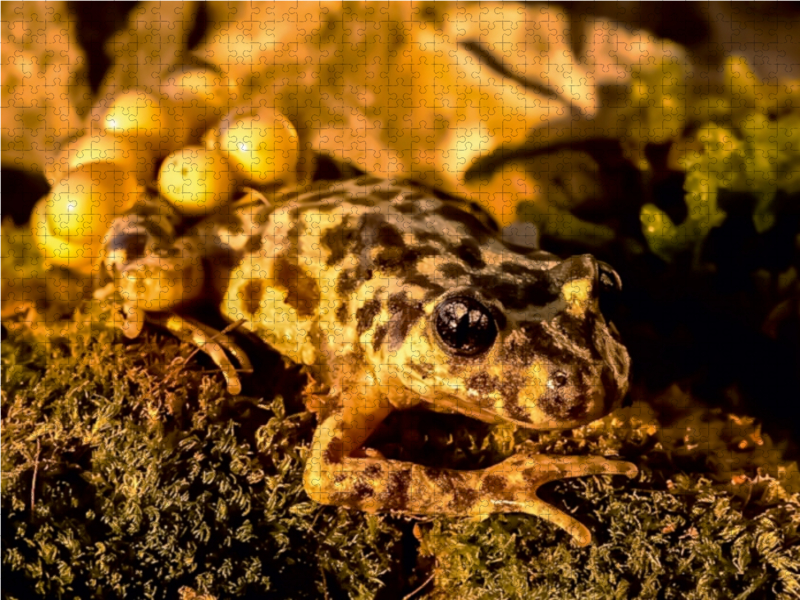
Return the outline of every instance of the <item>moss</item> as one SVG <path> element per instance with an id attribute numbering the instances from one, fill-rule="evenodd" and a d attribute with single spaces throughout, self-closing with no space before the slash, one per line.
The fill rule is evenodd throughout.
<path id="1" fill-rule="evenodd" d="M 381 578 L 395 568 L 399 529 L 390 521 L 352 512 L 323 509 L 311 504 L 302 488 L 302 466 L 315 421 L 309 412 L 286 415 L 282 398 L 231 398 L 224 390 L 221 378 L 184 365 L 192 349 L 162 336 L 149 336 L 124 348 L 102 332 L 85 339 L 78 336 L 43 344 L 21 338 L 3 341 L 2 519 L 4 592 L 10 598 L 176 598 L 182 587 L 217 597 L 314 598 L 336 593 L 370 599 L 383 584 Z"/>
<path id="2" fill-rule="evenodd" d="M 636 480 L 602 477 L 567 480 L 546 486 L 541 496 L 588 524 L 596 539 L 591 548 L 575 548 L 567 534 L 537 518 L 523 515 L 495 515 L 481 522 L 447 518 L 413 519 L 318 506 L 302 490 L 302 471 L 316 419 L 301 404 L 299 372 L 274 364 L 260 371 L 267 390 L 254 396 L 230 397 L 211 365 L 189 347 L 154 332 L 125 345 L 105 330 L 85 335 L 52 338 L 47 344 L 18 331 L 3 341 L 2 515 L 4 596 L 11 598 L 397 598 L 407 594 L 432 598 L 751 598 L 792 597 L 800 593 L 800 520 L 797 465 L 781 463 L 782 451 L 749 419 L 702 408 L 675 388 L 570 434 L 535 434 L 472 422 L 462 417 L 415 412 L 394 415 L 370 442 L 388 456 L 473 468 L 501 459 L 527 438 L 544 452 L 618 454 L 639 464 L 643 474 Z"/>

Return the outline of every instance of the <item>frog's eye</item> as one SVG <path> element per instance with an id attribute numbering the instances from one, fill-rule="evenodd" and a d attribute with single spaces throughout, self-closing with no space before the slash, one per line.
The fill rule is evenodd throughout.
<path id="1" fill-rule="evenodd" d="M 621 296 L 622 282 L 620 277 L 612 267 L 606 263 L 598 260 L 598 283 L 600 310 L 607 318 L 611 318 L 616 312 L 619 301 Z"/>
<path id="2" fill-rule="evenodd" d="M 621 291 L 622 287 L 622 282 L 620 277 L 612 267 L 606 263 L 598 260 L 598 276 L 601 293 L 617 293 Z"/>
<path id="3" fill-rule="evenodd" d="M 436 308 L 434 321 L 436 332 L 440 341 L 448 351 L 459 356 L 472 357 L 488 351 L 492 346 L 497 336 L 497 327 L 491 311 L 477 300 L 468 296 L 452 296 L 441 302 Z"/>

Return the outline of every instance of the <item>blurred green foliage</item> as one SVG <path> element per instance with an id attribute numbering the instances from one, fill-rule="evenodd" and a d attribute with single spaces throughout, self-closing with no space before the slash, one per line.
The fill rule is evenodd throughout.
<path id="1" fill-rule="evenodd" d="M 800 193 L 800 178 L 797 168 L 800 163 L 800 116 L 791 97 L 795 84 L 769 85 L 760 82 L 743 57 L 729 57 L 723 66 L 724 94 L 703 96 L 686 94 L 685 85 L 678 85 L 687 75 L 679 63 L 672 64 L 672 69 L 641 69 L 634 72 L 634 79 L 643 81 L 630 92 L 635 101 L 647 101 L 649 108 L 646 121 L 654 129 L 644 128 L 648 137 L 654 130 L 658 142 L 673 140 L 679 165 L 685 173 L 684 190 L 688 216 L 681 224 L 675 224 L 665 212 L 653 204 L 644 204 L 640 214 L 644 236 L 651 250 L 669 262 L 679 254 L 688 251 L 693 254 L 694 264 L 698 263 L 702 245 L 709 232 L 725 220 L 726 213 L 719 205 L 720 190 L 752 195 L 753 200 L 752 219 L 757 233 L 763 233 L 774 226 L 777 215 L 774 199 L 779 191 L 791 194 Z M 664 79 L 661 85 L 651 79 L 655 76 Z M 660 117 L 666 125 L 656 125 Z M 646 93 L 636 93 L 641 87 Z"/>

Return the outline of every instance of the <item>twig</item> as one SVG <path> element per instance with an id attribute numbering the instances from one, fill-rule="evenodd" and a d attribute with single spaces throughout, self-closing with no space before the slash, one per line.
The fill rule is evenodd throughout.
<path id="1" fill-rule="evenodd" d="M 421 585 L 403 598 L 403 600 L 409 600 L 416 595 L 434 579 L 434 574 L 431 574 Z"/>
<path id="2" fill-rule="evenodd" d="M 325 600 L 329 600 L 329 596 L 327 586 L 327 582 L 325 574 L 325 572 L 320 564 L 319 568 L 322 576 L 323 588 Z"/>
<path id="3" fill-rule="evenodd" d="M 31 513 L 33 513 L 35 504 L 35 494 L 38 471 L 38 466 L 40 457 L 41 447 L 40 441 L 37 437 L 37 451 L 35 459 L 33 475 L 32 479 L 31 496 Z"/>

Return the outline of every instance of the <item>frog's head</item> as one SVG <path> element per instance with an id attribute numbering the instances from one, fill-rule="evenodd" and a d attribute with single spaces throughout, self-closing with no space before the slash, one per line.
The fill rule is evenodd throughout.
<path id="1" fill-rule="evenodd" d="M 534 429 L 559 429 L 576 427 L 602 417 L 618 407 L 627 391 L 630 359 L 613 326 L 607 323 L 600 309 L 600 296 L 618 290 L 622 282 L 612 268 L 587 254 L 562 261 L 553 258 L 539 259 L 503 252 L 501 258 L 477 272 L 462 275 L 444 292 L 419 303 L 401 295 L 389 307 L 389 335 L 392 335 L 391 319 L 405 320 L 405 335 L 395 340 L 394 351 L 382 358 L 393 362 L 404 385 L 439 406 L 488 420 L 506 420 Z"/>

